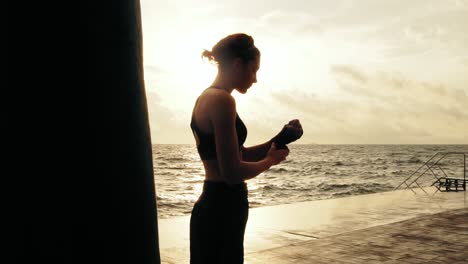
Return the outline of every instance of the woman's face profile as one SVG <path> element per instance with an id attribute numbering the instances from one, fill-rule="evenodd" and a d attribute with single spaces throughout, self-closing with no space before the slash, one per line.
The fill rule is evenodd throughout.
<path id="1" fill-rule="evenodd" d="M 257 82 L 257 80 L 256 75 L 260 65 L 260 57 L 258 56 L 255 60 L 251 60 L 246 63 L 239 64 L 241 65 L 241 70 L 239 71 L 238 78 L 239 83 L 237 89 L 240 93 L 246 93 L 248 88 L 249 89 L 252 85 L 252 84 Z"/>

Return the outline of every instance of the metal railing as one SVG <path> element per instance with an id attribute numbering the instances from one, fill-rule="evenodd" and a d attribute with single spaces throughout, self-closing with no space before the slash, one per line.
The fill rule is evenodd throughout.
<path id="1" fill-rule="evenodd" d="M 400 184 L 393 190 L 398 190 L 401 186 L 406 185 L 405 189 L 409 189 L 416 194 L 416 193 L 411 186 L 415 183 L 423 192 L 427 193 L 418 181 L 421 177 L 425 175 L 429 170 L 436 180 L 432 185 L 437 182 L 438 182 L 443 178 L 449 178 L 445 172 L 439 164 L 443 159 L 450 155 L 463 155 L 463 179 L 461 179 L 466 186 L 467 169 L 466 158 L 466 153 L 460 152 L 437 152 L 427 161 L 422 165 L 408 177 Z M 434 172 L 433 168 L 438 168 L 446 177 L 437 177 L 436 173 Z M 441 189 L 437 188 L 436 192 Z M 422 169 L 426 166 L 425 170 Z"/>

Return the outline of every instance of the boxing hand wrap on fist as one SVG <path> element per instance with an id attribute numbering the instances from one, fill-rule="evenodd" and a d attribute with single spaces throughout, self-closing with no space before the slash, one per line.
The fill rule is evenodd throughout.
<path id="1" fill-rule="evenodd" d="M 286 145 L 299 139 L 303 134 L 302 126 L 301 125 L 299 121 L 300 120 L 295 119 L 293 120 L 292 120 L 282 128 L 282 129 L 276 136 L 271 139 L 271 142 L 275 142 L 277 149 L 284 149 L 288 147 Z"/>

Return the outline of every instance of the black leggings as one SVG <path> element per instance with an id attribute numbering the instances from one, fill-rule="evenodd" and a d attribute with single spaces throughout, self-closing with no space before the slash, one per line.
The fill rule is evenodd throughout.
<path id="1" fill-rule="evenodd" d="M 244 250 L 243 245 L 245 229 L 248 217 L 248 208 L 249 208 L 247 187 L 245 183 L 233 185 L 225 184 L 227 183 L 204 181 L 203 191 L 199 199 L 195 204 L 192 211 L 190 222 L 190 264 L 197 264 L 201 263 L 206 264 L 244 263 Z"/>

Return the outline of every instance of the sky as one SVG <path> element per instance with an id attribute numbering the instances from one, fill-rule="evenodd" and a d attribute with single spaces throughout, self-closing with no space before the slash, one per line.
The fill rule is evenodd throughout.
<path id="1" fill-rule="evenodd" d="M 331 0 L 327 1 L 303 0 L 222 0 L 141 0 L 143 36 L 144 71 L 152 140 L 153 144 L 195 144 L 189 124 L 195 100 L 203 90 L 210 86 L 217 73 L 217 67 L 201 59 L 201 52 L 205 49 L 210 50 L 221 38 L 234 33 L 245 33 L 252 36 L 262 55 L 256 83 L 243 95 L 233 91 L 239 115 L 248 128 L 247 147 L 265 142 L 277 134 L 288 121 L 297 118 L 303 123 L 304 135 L 296 144 L 468 144 L 468 0 Z"/>

